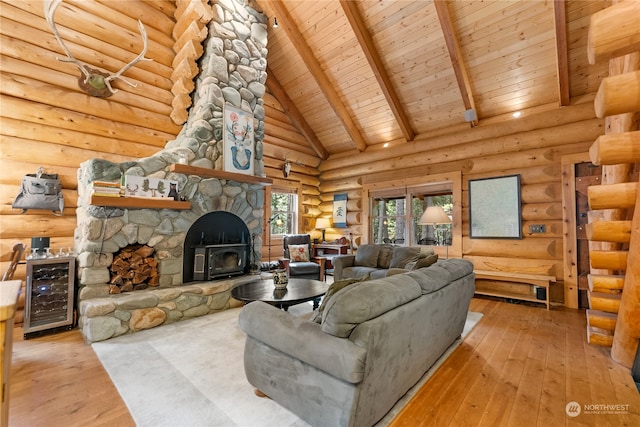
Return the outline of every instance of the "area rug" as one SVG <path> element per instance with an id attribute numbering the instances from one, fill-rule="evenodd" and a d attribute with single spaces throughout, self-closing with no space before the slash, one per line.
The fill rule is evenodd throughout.
<path id="1" fill-rule="evenodd" d="M 270 399 L 257 397 L 244 375 L 243 358 L 245 335 L 239 327 L 237 320 L 240 307 L 215 314 L 192 319 L 96 343 L 92 346 L 126 404 L 138 427 L 271 426 L 308 426 L 303 420 Z M 377 425 L 382 426 L 387 425 L 460 343 L 483 315 L 479 313 L 469 312 L 462 339 L 458 339 L 423 377 L 394 407 Z M 311 304 L 301 304 L 290 308 L 291 314 L 296 315 L 311 311 Z"/>

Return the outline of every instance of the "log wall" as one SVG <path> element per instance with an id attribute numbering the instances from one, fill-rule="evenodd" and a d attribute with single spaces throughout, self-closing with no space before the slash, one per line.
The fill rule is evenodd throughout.
<path id="1" fill-rule="evenodd" d="M 324 213 L 329 213 L 334 194 L 347 192 L 349 198 L 348 229 L 326 231 L 332 238 L 352 232 L 357 243 L 367 242 L 364 209 L 368 204 L 367 195 L 362 188 L 374 182 L 378 188 L 401 186 L 410 177 L 423 177 L 427 183 L 430 176 L 460 171 L 462 177 L 461 194 L 454 194 L 462 204 L 462 220 L 458 230 L 453 231 L 461 235 L 462 243 L 459 255 L 472 261 L 477 269 L 548 275 L 556 276 L 558 289 L 562 289 L 563 272 L 563 217 L 561 157 L 578 153 L 587 153 L 593 139 L 604 133 L 604 121 L 595 117 L 593 105 L 591 101 L 528 116 L 526 112 L 521 119 L 492 123 L 480 123 L 479 127 L 456 133 L 429 138 L 420 134 L 413 143 L 393 143 L 386 149 L 370 150 L 357 156 L 351 154 L 332 156 L 321 164 L 320 187 L 322 203 L 319 207 Z M 523 240 L 469 239 L 468 180 L 473 179 L 500 176 L 520 173 L 521 181 Z M 533 224 L 546 225 L 546 233 L 531 234 L 529 228 Z"/>
<path id="2" fill-rule="evenodd" d="M 77 169 L 80 163 L 91 158 L 102 158 L 117 162 L 148 156 L 158 151 L 181 130 L 171 120 L 171 65 L 173 58 L 171 30 L 174 22 L 169 6 L 174 2 L 97 2 L 65 1 L 58 8 L 54 18 L 59 31 L 69 49 L 78 60 L 95 68 L 116 72 L 140 52 L 142 45 L 137 23 L 139 18 L 145 26 L 149 37 L 148 57 L 154 60 L 141 62 L 123 74 L 126 79 L 138 86 L 133 88 L 118 80 L 112 85 L 118 92 L 106 99 L 91 97 L 80 90 L 77 83 L 80 72 L 76 65 L 56 60 L 65 55 L 45 20 L 42 1 L 3 1 L 0 10 L 0 58 L 2 65 L 0 84 L 2 103 L 0 114 L 0 265 L 4 271 L 13 242 L 21 241 L 30 246 L 30 237 L 50 236 L 52 248 L 73 246 L 73 236 L 76 225 Z M 27 173 L 34 173 L 42 165 L 48 173 L 57 173 L 61 177 L 65 202 L 64 217 L 57 217 L 48 212 L 32 210 L 23 215 L 10 207 L 19 190 L 22 176 Z M 22 280 L 25 276 L 24 266 L 19 266 L 15 277 Z"/>
<path id="3" fill-rule="evenodd" d="M 57 28 L 78 60 L 114 73 L 137 55 L 141 47 L 136 20 L 141 19 L 149 34 L 149 59 L 128 70 L 124 76 L 137 85 L 136 89 L 116 81 L 118 93 L 107 99 L 92 98 L 77 88 L 79 72 L 75 65 L 55 59 L 64 55 L 44 20 L 41 1 L 1 1 L 0 13 L 0 92 L 3 101 L 0 116 L 0 267 L 4 270 L 14 241 L 29 243 L 32 236 L 50 236 L 53 247 L 72 246 L 75 226 L 76 174 L 79 163 L 94 157 L 117 162 L 149 156 L 163 148 L 181 129 L 170 117 L 175 110 L 172 88 L 180 76 L 174 73 L 174 33 L 176 7 L 174 1 L 96 1 L 65 0 L 56 13 Z M 266 112 L 264 150 L 266 176 L 275 179 L 275 187 L 295 186 L 301 192 L 301 231 L 313 232 L 313 219 L 320 215 L 330 216 L 334 193 L 348 193 L 348 229 L 327 229 L 328 240 L 353 233 L 357 243 L 365 242 L 363 209 L 368 202 L 362 191 L 364 183 L 393 183 L 395 179 L 458 172 L 462 175 L 461 256 L 472 260 L 478 268 L 517 271 L 552 275 L 563 280 L 561 156 L 587 152 L 591 143 L 604 132 L 602 119 L 596 119 L 590 98 L 579 104 L 536 114 L 524 114 L 519 120 L 483 121 L 477 128 L 417 135 L 413 143 L 391 141 L 388 149 L 370 147 L 365 153 L 348 152 L 333 156 L 321 163 L 319 158 L 285 114 L 279 102 L 268 92 L 263 99 Z M 505 245 L 503 240 L 469 239 L 467 191 L 468 179 L 521 173 L 522 179 L 524 239 Z M 10 207 L 24 174 L 33 172 L 40 166 L 62 177 L 66 206 L 64 218 L 36 211 L 21 215 Z M 546 224 L 547 233 L 532 235 L 527 231 L 530 224 Z M 292 161 L 292 173 L 286 180 L 281 173 L 284 161 Z M 273 242 L 272 259 L 281 251 L 280 242 Z M 20 267 L 15 278 L 24 279 L 24 267 Z M 266 260 L 267 246 L 261 250 Z"/>
<path id="4" fill-rule="evenodd" d="M 81 73 L 76 66 L 56 59 L 65 55 L 43 17 L 43 1 L 1 1 L 0 9 L 0 93 L 2 97 L 0 119 L 0 271 L 6 270 L 13 245 L 18 240 L 29 246 L 31 237 L 50 236 L 52 248 L 73 246 L 73 238 L 76 225 L 77 169 L 81 162 L 95 157 L 119 162 L 151 156 L 176 137 L 181 128 L 171 117 L 181 114 L 175 105 L 175 82 L 184 81 L 182 73 L 173 71 L 183 61 L 178 61 L 173 49 L 182 45 L 174 37 L 176 3 L 168 0 L 140 1 L 136 0 L 106 1 L 65 0 L 54 15 L 58 29 L 68 48 L 77 59 L 95 68 L 116 72 L 138 54 L 142 46 L 137 24 L 139 18 L 145 26 L 150 40 L 146 56 L 154 61 L 141 61 L 122 75 L 138 87 L 131 87 L 117 80 L 113 85 L 119 92 L 106 99 L 94 98 L 81 91 L 76 83 Z M 268 94 L 264 99 L 267 118 L 264 151 L 267 178 L 276 178 L 281 186 L 295 185 L 301 187 L 301 227 L 312 227 L 311 217 L 318 213 L 319 195 L 318 158 L 286 118 L 278 101 Z M 41 165 L 49 173 L 57 173 L 61 177 L 65 202 L 64 217 L 57 217 L 45 211 L 30 211 L 22 215 L 10 205 L 18 193 L 22 176 L 36 171 Z M 283 179 L 281 168 L 286 158 L 295 162 L 289 179 Z M 24 280 L 25 268 L 20 265 L 14 278 Z M 192 67 L 180 67 L 191 79 Z M 264 245 L 262 252 L 266 260 L 267 249 Z M 274 249 L 282 245 L 274 243 Z"/>

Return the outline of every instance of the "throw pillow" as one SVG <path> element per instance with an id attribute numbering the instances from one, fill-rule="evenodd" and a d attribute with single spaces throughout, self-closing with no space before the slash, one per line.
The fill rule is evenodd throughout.
<path id="1" fill-rule="evenodd" d="M 291 262 L 309 262 L 310 260 L 308 245 L 304 244 L 302 245 L 288 245 L 289 253 Z"/>
<path id="2" fill-rule="evenodd" d="M 324 296 L 320 305 L 317 310 L 314 311 L 314 314 L 310 320 L 317 323 L 321 323 L 323 311 L 332 297 L 339 291 L 349 285 L 360 282 L 365 281 L 369 279 L 368 273 L 366 276 L 358 278 L 352 278 L 336 281 L 330 285 L 327 291 Z"/>
<path id="3" fill-rule="evenodd" d="M 364 244 L 357 249 L 355 258 L 354 263 L 355 266 L 361 266 L 374 268 L 377 267 L 378 254 L 380 249 L 379 245 Z"/>
<path id="4" fill-rule="evenodd" d="M 424 268 L 429 266 L 435 263 L 438 259 L 438 255 L 436 254 L 432 254 L 422 258 L 415 262 L 414 266 L 410 269 L 412 270 L 416 270 L 420 268 Z"/>
<path id="5" fill-rule="evenodd" d="M 405 268 L 406 264 L 414 260 L 413 258 L 420 253 L 420 247 L 406 247 L 398 246 L 393 248 L 392 257 L 390 264 L 390 268 Z"/>
<path id="6" fill-rule="evenodd" d="M 377 268 L 387 269 L 389 268 L 392 254 L 393 246 L 388 244 L 384 244 L 380 246 L 377 263 Z"/>

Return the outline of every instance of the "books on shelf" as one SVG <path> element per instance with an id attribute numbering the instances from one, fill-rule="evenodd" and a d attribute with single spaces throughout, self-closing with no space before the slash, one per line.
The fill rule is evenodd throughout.
<path id="1" fill-rule="evenodd" d="M 94 181 L 92 184 L 91 194 L 100 196 L 113 197 L 121 197 L 121 186 L 119 182 Z"/>

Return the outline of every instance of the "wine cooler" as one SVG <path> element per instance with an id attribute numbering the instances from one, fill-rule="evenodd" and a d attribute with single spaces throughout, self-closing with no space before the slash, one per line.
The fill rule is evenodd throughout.
<path id="1" fill-rule="evenodd" d="M 55 257 L 57 258 L 35 259 L 27 260 L 27 279 L 25 300 L 24 339 L 63 329 L 72 329 L 74 322 L 75 267 L 75 257 Z"/>

